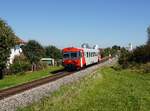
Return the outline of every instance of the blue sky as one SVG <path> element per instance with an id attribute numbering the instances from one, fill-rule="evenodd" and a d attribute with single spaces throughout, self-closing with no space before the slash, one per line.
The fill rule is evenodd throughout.
<path id="1" fill-rule="evenodd" d="M 43 45 L 55 45 L 60 48 L 71 46 L 79 46 L 84 42 L 88 43 L 92 45 L 97 44 L 101 47 L 106 47 L 114 45 L 128 46 L 128 43 L 132 43 L 134 46 L 143 44 L 146 42 L 147 38 L 146 28 L 150 25 L 150 0 L 0 0 L 0 17 L 5 20 L 12 28 L 16 34 L 21 38 L 27 41 L 27 40 L 34 39 L 38 41 Z"/>

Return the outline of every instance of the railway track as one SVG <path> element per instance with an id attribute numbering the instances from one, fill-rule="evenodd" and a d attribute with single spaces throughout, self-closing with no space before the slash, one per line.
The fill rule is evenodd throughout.
<path id="1" fill-rule="evenodd" d="M 5 89 L 0 90 L 0 101 L 2 99 L 18 93 L 22 92 L 26 90 L 28 90 L 32 88 L 36 87 L 40 85 L 42 85 L 46 83 L 54 81 L 65 76 L 72 74 L 74 72 L 59 71 L 61 72 L 58 72 L 55 74 L 51 76 L 46 77 L 36 80 L 30 81 L 32 82 L 23 83 L 23 84 L 12 87 Z"/>
<path id="2" fill-rule="evenodd" d="M 44 84 L 50 82 L 54 81 L 63 77 L 74 73 L 78 71 L 70 72 L 68 72 L 64 70 L 58 70 L 60 71 L 56 71 L 52 72 L 54 75 L 43 78 L 29 82 L 21 84 L 22 85 L 19 85 L 5 89 L 0 90 L 0 100 L 1 100 L 8 97 L 24 91 L 28 90 L 33 88 Z M 102 63 L 108 60 L 109 58 L 107 57 L 103 59 L 99 62 Z M 86 70 L 86 68 L 85 68 L 82 70 Z M 88 67 L 90 67 L 89 65 Z"/>

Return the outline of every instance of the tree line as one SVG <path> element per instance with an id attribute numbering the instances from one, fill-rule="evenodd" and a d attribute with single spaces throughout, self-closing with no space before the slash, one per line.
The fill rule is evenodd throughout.
<path id="1" fill-rule="evenodd" d="M 43 57 L 53 58 L 57 60 L 61 58 L 62 58 L 61 50 L 56 47 L 51 45 L 45 47 L 41 45 L 41 44 L 34 40 L 29 40 L 26 44 L 22 46 L 23 53 L 20 57 L 16 57 L 14 60 L 14 64 L 9 68 L 13 70 L 13 72 L 18 72 L 31 69 L 35 71 L 37 67 L 42 67 L 42 64 L 40 64 L 40 59 Z M 109 48 L 109 47 L 102 50 L 101 53 L 102 56 L 108 56 L 110 53 L 113 56 L 117 54 L 120 54 L 119 60 L 119 64 L 124 68 L 126 68 L 132 64 L 144 64 L 150 62 L 150 25 L 147 29 L 148 39 L 146 43 L 146 44 L 139 46 L 132 51 L 131 52 L 127 50 L 123 47 L 121 48 L 120 46 L 114 45 L 114 46 Z M 6 69 L 9 58 L 11 52 L 11 48 L 18 44 L 16 42 L 18 38 L 15 34 L 11 27 L 3 20 L 0 17 L 0 78 L 1 80 L 4 76 L 4 70 Z M 147 69 L 150 69 L 150 65 L 149 64 Z"/>
<path id="2" fill-rule="evenodd" d="M 37 69 L 37 65 L 38 65 L 42 57 L 43 58 L 52 58 L 56 60 L 56 61 L 62 58 L 62 55 L 61 50 L 56 47 L 52 45 L 51 45 L 44 47 L 39 43 L 37 41 L 33 40 L 29 40 L 28 43 L 22 46 L 23 53 L 28 59 L 32 66 L 32 71 L 36 70 Z"/>
<path id="3" fill-rule="evenodd" d="M 60 59 L 61 57 L 61 50 L 56 47 L 51 45 L 49 46 L 43 47 L 41 44 L 34 40 L 29 40 L 26 44 L 21 47 L 23 51 L 23 53 L 20 57 L 16 57 L 14 60 L 14 65 L 13 63 L 12 68 L 10 64 L 10 66 L 14 71 L 19 72 L 22 68 L 23 70 L 26 69 L 26 71 L 31 64 L 32 68 L 34 67 L 32 66 L 36 66 L 40 63 L 40 59 L 44 57 L 48 57 L 56 59 Z M 4 72 L 8 64 L 9 59 L 11 52 L 11 48 L 15 47 L 16 44 L 17 46 L 17 39 L 19 39 L 15 34 L 11 27 L 3 20 L 0 17 L 0 79 L 3 79 L 4 75 Z"/>

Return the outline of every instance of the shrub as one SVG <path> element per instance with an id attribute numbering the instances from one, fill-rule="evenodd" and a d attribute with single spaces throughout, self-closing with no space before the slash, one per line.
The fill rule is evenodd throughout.
<path id="1" fill-rule="evenodd" d="M 150 63 L 145 63 L 147 64 L 141 64 L 139 70 L 143 73 L 150 73 Z"/>
<path id="2" fill-rule="evenodd" d="M 135 49 L 131 52 L 127 51 L 122 51 L 121 54 L 119 58 L 119 64 L 122 65 L 123 68 L 127 68 L 129 65 L 140 64 L 145 64 L 149 62 L 150 62 L 150 45 L 144 45 L 140 46 Z"/>
<path id="3" fill-rule="evenodd" d="M 30 63 L 24 55 L 19 55 L 21 56 L 16 56 L 13 62 L 14 63 L 10 65 L 10 73 L 17 74 L 15 73 L 23 72 L 31 70 L 31 64 Z"/>
<path id="4" fill-rule="evenodd" d="M 132 54 L 128 51 L 126 49 L 122 49 L 121 52 L 118 62 L 122 67 L 123 68 L 127 68 L 129 65 L 129 61 Z"/>
<path id="5" fill-rule="evenodd" d="M 31 64 L 27 63 L 15 63 L 11 65 L 10 68 L 10 72 L 14 74 L 21 72 L 29 71 L 31 68 Z"/>
<path id="6" fill-rule="evenodd" d="M 116 71 L 121 71 L 122 69 L 121 65 L 117 64 L 110 67 Z"/>
<path id="7" fill-rule="evenodd" d="M 48 64 L 44 62 L 40 61 L 37 65 L 37 69 L 39 70 L 44 69 L 48 67 Z"/>
<path id="8" fill-rule="evenodd" d="M 133 51 L 133 55 L 131 61 L 135 61 L 137 63 L 145 63 L 150 62 L 150 45 L 143 45 L 138 47 Z"/>

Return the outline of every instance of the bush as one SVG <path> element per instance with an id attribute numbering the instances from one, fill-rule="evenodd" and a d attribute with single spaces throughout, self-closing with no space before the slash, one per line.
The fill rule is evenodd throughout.
<path id="1" fill-rule="evenodd" d="M 121 71 L 122 69 L 121 65 L 117 64 L 110 67 L 112 68 L 112 69 L 116 71 Z"/>
<path id="2" fill-rule="evenodd" d="M 147 63 L 144 67 L 144 72 L 146 73 L 150 73 L 150 63 Z"/>
<path id="3" fill-rule="evenodd" d="M 126 51 L 125 50 L 121 52 L 121 54 L 119 58 L 119 61 L 118 61 L 120 65 L 122 65 L 123 68 L 126 68 L 130 66 L 130 65 L 139 64 L 145 64 L 149 62 L 150 62 L 150 45 L 144 45 L 140 46 L 133 50 L 132 52 Z"/>
<path id="4" fill-rule="evenodd" d="M 141 64 L 139 69 L 138 67 L 138 71 L 139 70 L 143 73 L 150 73 L 150 63 L 145 63 L 147 64 Z"/>
<path id="5" fill-rule="evenodd" d="M 121 52 L 118 62 L 122 67 L 123 68 L 127 68 L 129 65 L 129 61 L 132 54 L 127 50 L 126 49 L 122 49 Z"/>
<path id="6" fill-rule="evenodd" d="M 150 45 L 143 45 L 139 47 L 138 47 L 133 51 L 133 55 L 131 59 L 131 61 L 135 61 L 137 63 L 145 63 L 150 62 Z"/>
<path id="7" fill-rule="evenodd" d="M 10 72 L 14 74 L 21 72 L 29 71 L 31 68 L 31 64 L 27 63 L 15 63 L 11 65 L 10 68 Z"/>
<path id="8" fill-rule="evenodd" d="M 37 69 L 39 70 L 44 69 L 48 67 L 48 64 L 44 62 L 40 61 L 37 65 Z"/>
<path id="9" fill-rule="evenodd" d="M 14 63 L 10 65 L 10 73 L 17 74 L 15 73 L 23 72 L 31 70 L 31 64 L 30 63 L 24 55 L 19 55 L 21 56 L 16 56 L 13 62 Z"/>

